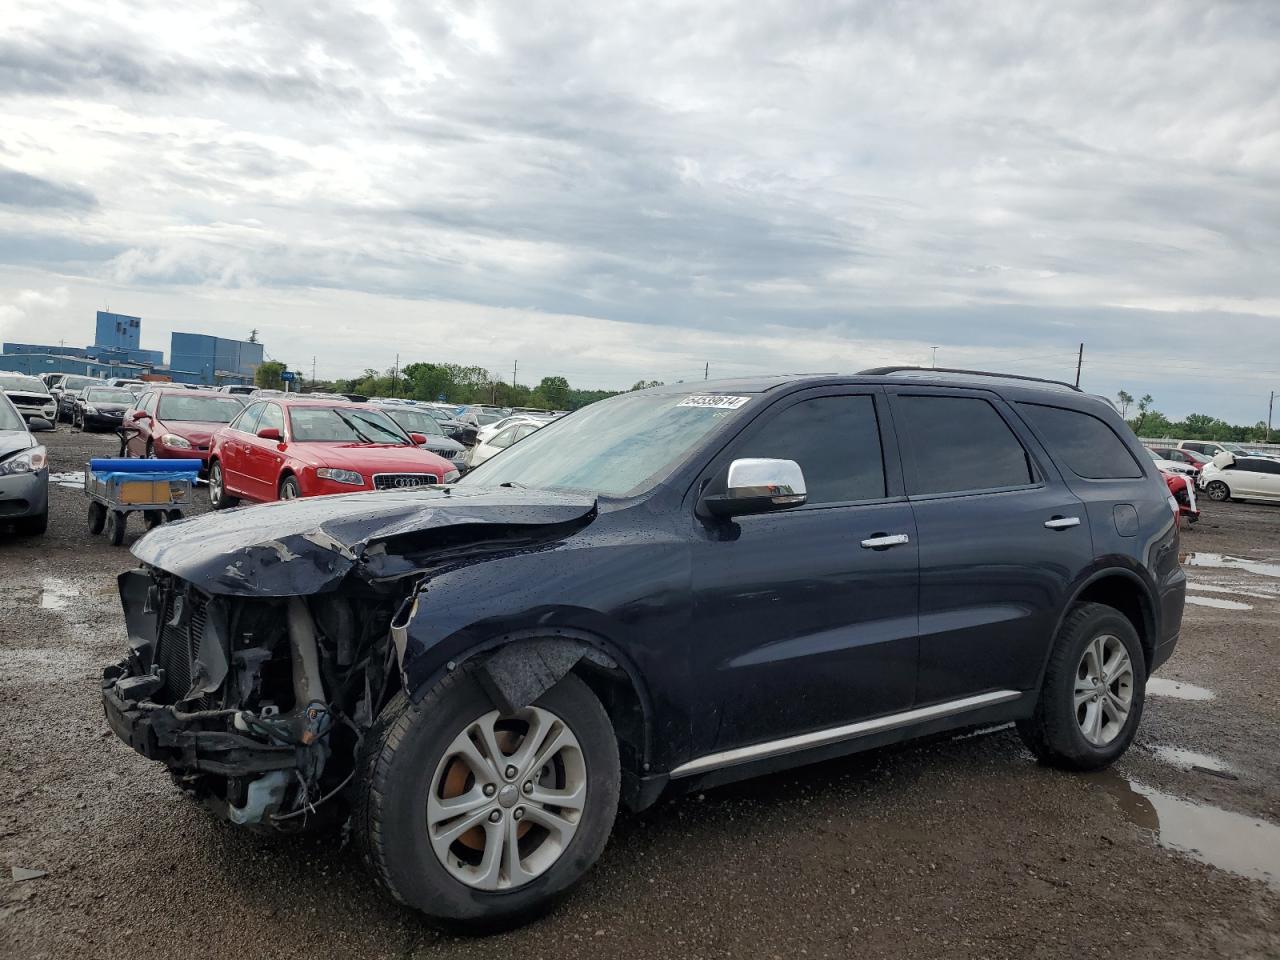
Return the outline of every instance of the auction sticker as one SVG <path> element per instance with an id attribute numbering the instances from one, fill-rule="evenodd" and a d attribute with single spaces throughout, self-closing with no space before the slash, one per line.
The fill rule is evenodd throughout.
<path id="1" fill-rule="evenodd" d="M 748 402 L 751 397 L 746 397 L 715 395 L 694 395 L 686 398 L 676 406 L 683 407 L 694 407 L 716 409 L 737 409 Z"/>

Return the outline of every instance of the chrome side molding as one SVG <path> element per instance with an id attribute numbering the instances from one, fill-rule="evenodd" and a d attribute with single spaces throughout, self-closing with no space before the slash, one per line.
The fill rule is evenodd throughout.
<path id="1" fill-rule="evenodd" d="M 920 722 L 952 716 L 973 710 L 1019 699 L 1024 694 L 1013 690 L 999 690 L 836 727 L 706 755 L 677 766 L 669 775 L 674 779 L 740 764 L 803 751 L 871 734 L 909 726 Z"/>

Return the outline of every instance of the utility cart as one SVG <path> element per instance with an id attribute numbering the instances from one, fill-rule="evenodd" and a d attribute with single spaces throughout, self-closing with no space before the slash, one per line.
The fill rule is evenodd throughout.
<path id="1" fill-rule="evenodd" d="M 142 512 L 147 530 L 167 521 L 180 519 L 192 500 L 192 491 L 202 463 L 197 459 L 92 459 L 85 470 L 85 492 L 89 499 L 87 519 L 90 533 L 99 534 L 105 530 L 110 544 L 119 546 L 123 541 L 129 513 Z"/>

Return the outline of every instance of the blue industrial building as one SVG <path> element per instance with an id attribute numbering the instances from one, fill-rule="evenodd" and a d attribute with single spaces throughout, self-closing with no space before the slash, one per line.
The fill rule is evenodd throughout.
<path id="1" fill-rule="evenodd" d="M 171 337 L 170 363 L 165 366 L 163 352 L 140 348 L 141 317 L 97 311 L 95 344 L 84 348 L 36 344 L 4 343 L 0 361 L 0 369 L 31 374 L 62 372 L 107 378 L 116 377 L 137 378 L 148 374 L 180 383 L 218 385 L 230 383 L 251 384 L 257 367 L 263 360 L 262 344 L 198 334 L 173 333 Z"/>
<path id="2" fill-rule="evenodd" d="M 171 367 L 201 374 L 205 383 L 228 382 L 230 378 L 246 378 L 251 380 L 258 365 L 263 362 L 263 346 L 259 343 L 233 340 L 207 335 L 174 332 L 171 337 L 170 362 Z"/>

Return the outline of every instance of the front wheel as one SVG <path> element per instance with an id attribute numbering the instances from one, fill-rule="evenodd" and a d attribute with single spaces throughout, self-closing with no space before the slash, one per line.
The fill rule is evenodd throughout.
<path id="1" fill-rule="evenodd" d="M 208 480 L 210 505 L 213 510 L 227 509 L 238 505 L 238 499 L 226 493 L 224 472 L 219 461 L 214 460 L 210 463 Z"/>
<path id="2" fill-rule="evenodd" d="M 1145 655 L 1133 624 L 1115 608 L 1095 603 L 1080 603 L 1070 611 L 1061 628 L 1052 651 L 1037 705 L 1031 717 L 1016 724 L 1025 745 L 1044 763 L 1070 770 L 1096 770 L 1108 766 L 1125 752 L 1135 736 L 1144 706 L 1146 674 Z"/>
<path id="3" fill-rule="evenodd" d="M 279 488 L 279 500 L 290 500 L 298 498 L 301 496 L 299 484 L 296 477 L 288 476 L 281 481 Z"/>
<path id="4" fill-rule="evenodd" d="M 441 925 L 478 932 L 509 928 L 544 913 L 586 873 L 604 849 L 616 815 L 620 785 L 617 743 L 607 714 L 587 685 L 570 674 L 532 705 L 509 715 L 499 713 L 473 675 L 463 672 L 449 676 L 416 705 L 399 693 L 367 736 L 354 820 L 365 861 L 388 894 Z"/>
<path id="5" fill-rule="evenodd" d="M 1229 488 L 1226 483 L 1219 481 L 1211 481 L 1206 487 L 1206 495 L 1212 500 L 1216 502 L 1225 502 L 1229 500 L 1231 496 Z"/>

